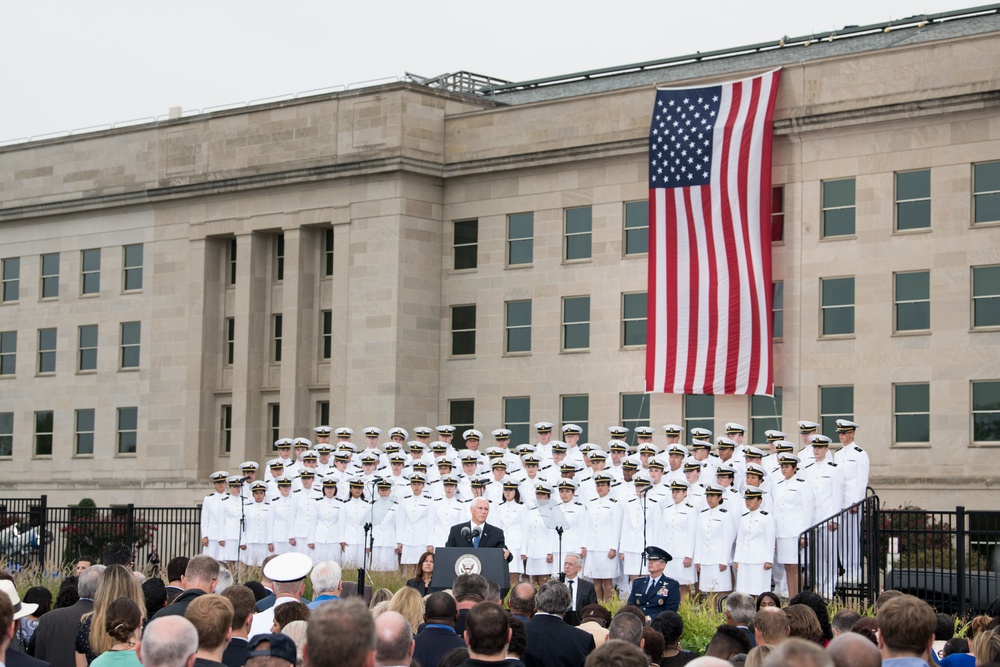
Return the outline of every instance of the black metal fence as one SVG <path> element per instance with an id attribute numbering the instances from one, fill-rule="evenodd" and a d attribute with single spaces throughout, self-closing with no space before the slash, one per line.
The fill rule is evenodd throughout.
<path id="1" fill-rule="evenodd" d="M 200 507 L 184 508 L 136 507 L 131 504 L 112 507 L 50 507 L 45 496 L 38 498 L 0 499 L 0 558 L 13 568 L 36 565 L 44 569 L 54 569 L 64 566 L 79 557 L 100 558 L 105 546 L 118 542 L 132 546 L 135 566 L 140 569 L 149 564 L 165 563 L 175 555 L 191 556 L 200 552 Z"/>

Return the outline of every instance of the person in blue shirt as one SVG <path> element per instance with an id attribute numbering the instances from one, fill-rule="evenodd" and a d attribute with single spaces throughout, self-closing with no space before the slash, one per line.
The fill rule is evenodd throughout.
<path id="1" fill-rule="evenodd" d="M 314 600 L 307 605 L 311 609 L 315 609 L 323 603 L 340 599 L 342 571 L 340 565 L 333 561 L 324 561 L 317 564 L 313 569 L 310 575 L 314 591 Z"/>
<path id="2" fill-rule="evenodd" d="M 672 560 L 670 554 L 663 549 L 655 546 L 648 546 L 645 551 L 649 575 L 637 578 L 633 583 L 627 604 L 636 605 L 642 609 L 650 621 L 665 611 L 678 611 L 680 603 L 680 584 L 675 580 L 663 575 L 666 563 Z"/>

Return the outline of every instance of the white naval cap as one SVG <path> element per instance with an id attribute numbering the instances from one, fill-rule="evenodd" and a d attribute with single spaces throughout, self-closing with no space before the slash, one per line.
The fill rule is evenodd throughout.
<path id="1" fill-rule="evenodd" d="M 512 434 L 511 430 L 504 428 L 495 429 L 490 433 L 494 438 L 503 439 L 509 439 Z"/>
<path id="2" fill-rule="evenodd" d="M 821 426 L 817 423 L 812 421 L 805 420 L 801 420 L 797 422 L 800 433 L 810 433 L 818 429 Z"/>
<path id="3" fill-rule="evenodd" d="M 309 573 L 313 566 L 313 562 L 308 555 L 300 553 L 285 553 L 274 558 L 265 565 L 263 572 L 264 576 L 277 583 L 295 582 L 304 579 Z"/>
<path id="4" fill-rule="evenodd" d="M 836 419 L 836 427 L 838 432 L 843 432 L 852 431 L 856 430 L 859 426 L 858 424 L 852 421 L 844 419 Z"/>

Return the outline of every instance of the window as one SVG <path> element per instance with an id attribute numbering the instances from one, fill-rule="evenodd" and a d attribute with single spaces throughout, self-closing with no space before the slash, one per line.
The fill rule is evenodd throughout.
<path id="1" fill-rule="evenodd" d="M 505 338 L 505 352 L 510 353 L 522 353 L 531 351 L 531 338 L 532 300 L 520 300 L 518 301 L 509 301 L 505 303 Z"/>
<path id="2" fill-rule="evenodd" d="M 592 255 L 592 207 L 587 207 L 565 209 L 565 238 L 564 259 L 568 261 L 590 259 Z"/>
<path id="3" fill-rule="evenodd" d="M 85 295 L 100 293 L 100 283 L 101 249 L 88 249 L 81 251 L 81 293 Z"/>
<path id="4" fill-rule="evenodd" d="M 836 419 L 843 419 L 853 420 L 854 412 L 854 386 L 828 386 L 819 388 L 820 394 L 820 413 L 821 434 L 836 434 Z"/>
<path id="5" fill-rule="evenodd" d="M 84 325 L 79 327 L 78 336 L 79 345 L 78 360 L 78 371 L 96 371 L 97 365 L 98 325 Z"/>
<path id="6" fill-rule="evenodd" d="M 648 235 L 649 227 L 648 200 L 625 203 L 624 228 L 624 255 L 639 255 L 648 253 Z"/>
<path id="7" fill-rule="evenodd" d="M 898 332 L 911 331 L 925 331 L 930 329 L 929 275 L 929 271 L 919 271 L 894 274 L 894 331 Z"/>
<path id="8" fill-rule="evenodd" d="M 317 404 L 317 425 L 329 425 L 330 421 L 330 401 L 319 401 Z"/>
<path id="9" fill-rule="evenodd" d="M 533 213 L 519 213 L 508 215 L 508 235 L 507 262 L 509 266 L 531 264 L 533 260 Z"/>
<path id="10" fill-rule="evenodd" d="M 138 411 L 137 407 L 125 407 L 117 409 L 117 454 L 135 454 L 137 450 L 138 416 Z"/>
<path id="11" fill-rule="evenodd" d="M 772 337 L 776 339 L 783 338 L 783 281 L 777 281 L 772 284 Z"/>
<path id="12" fill-rule="evenodd" d="M 0 376 L 13 375 L 16 373 L 17 331 L 9 331 L 7 332 L 0 332 Z"/>
<path id="13" fill-rule="evenodd" d="M 622 295 L 622 347 L 641 346 L 646 345 L 647 308 L 647 292 L 627 293 Z"/>
<path id="14" fill-rule="evenodd" d="M 771 216 L 771 242 L 774 243 L 784 241 L 784 185 L 780 185 L 772 187 L 771 200 L 772 207 Z"/>
<path id="15" fill-rule="evenodd" d="M 227 366 L 231 366 L 234 362 L 235 356 L 235 318 L 225 318 L 225 362 Z"/>
<path id="16" fill-rule="evenodd" d="M 59 291 L 59 272 L 60 256 L 57 252 L 50 254 L 43 254 L 41 257 L 41 286 L 40 293 L 42 299 L 58 297 Z"/>
<path id="17" fill-rule="evenodd" d="M 563 302 L 563 350 L 589 349 L 590 329 L 590 297 L 585 295 L 580 297 L 564 297 Z"/>
<path id="18" fill-rule="evenodd" d="M 0 457 L 12 457 L 14 414 L 11 412 L 0 412 Z"/>
<path id="19" fill-rule="evenodd" d="M 124 291 L 134 291 L 143 289 L 143 244 L 124 245 Z"/>
<path id="20" fill-rule="evenodd" d="M 1000 265 L 972 268 L 973 316 L 973 327 L 989 327 L 1000 326 Z"/>
<path id="21" fill-rule="evenodd" d="M 930 169 L 895 173 L 895 222 L 897 231 L 906 231 L 930 228 L 931 219 L 930 181 Z"/>
<path id="22" fill-rule="evenodd" d="M 56 369 L 57 328 L 44 328 L 38 330 L 38 368 L 37 372 L 40 374 L 49 373 L 54 373 Z"/>
<path id="23" fill-rule="evenodd" d="M 512 432 L 510 438 L 510 449 L 530 442 L 530 397 L 504 397 L 503 402 L 503 415 L 504 427 Z"/>
<path id="24" fill-rule="evenodd" d="M 227 454 L 231 452 L 232 442 L 232 404 L 225 404 L 221 406 L 220 423 L 220 446 L 222 453 Z"/>
<path id="25" fill-rule="evenodd" d="M 822 182 L 822 238 L 842 236 L 851 236 L 855 234 L 855 178 Z"/>
<path id="26" fill-rule="evenodd" d="M 231 286 L 235 285 L 237 281 L 237 248 L 238 246 L 236 238 L 231 238 L 228 242 L 227 273 L 227 284 Z"/>
<path id="27" fill-rule="evenodd" d="M 449 423 L 455 426 L 456 430 L 453 445 L 456 449 L 465 448 L 465 441 L 462 435 L 466 430 L 473 428 L 474 422 L 474 399 L 457 399 L 449 401 Z"/>
<path id="28" fill-rule="evenodd" d="M 94 437 L 95 411 L 92 409 L 79 409 L 75 411 L 75 455 L 80 456 L 89 456 L 94 454 Z"/>
<path id="29" fill-rule="evenodd" d="M 621 395 L 621 404 L 620 408 L 621 420 L 621 425 L 629 429 L 627 441 L 630 446 L 635 445 L 635 428 L 650 425 L 650 404 L 649 395 L 644 393 L 627 393 Z"/>
<path id="30" fill-rule="evenodd" d="M 472 305 L 452 306 L 452 348 L 451 352 L 452 356 L 474 355 L 476 350 L 476 306 Z"/>
<path id="31" fill-rule="evenodd" d="M 284 273 L 285 243 L 284 233 L 275 234 L 274 253 L 274 281 L 282 281 Z"/>
<path id="32" fill-rule="evenodd" d="M 751 430 L 749 443 L 762 443 L 766 442 L 765 430 L 781 430 L 782 412 L 782 387 L 774 387 L 774 396 L 753 395 L 750 400 L 751 414 Z"/>
<path id="33" fill-rule="evenodd" d="M 478 220 L 454 221 L 454 232 L 453 251 L 454 255 L 453 266 L 455 270 L 473 269 L 478 267 Z"/>
<path id="34" fill-rule="evenodd" d="M 985 163 L 973 165 L 973 194 L 974 224 L 994 222 L 1000 221 L 1000 162 Z"/>
<path id="35" fill-rule="evenodd" d="M 588 428 L 589 424 L 589 395 L 566 395 L 561 397 L 561 425 L 572 423 L 580 426 L 582 430 L 580 437 L 580 443 L 589 442 Z"/>
<path id="36" fill-rule="evenodd" d="M 972 399 L 973 441 L 983 443 L 1000 443 L 1000 381 L 973 381 L 972 386 Z"/>
<path id="37" fill-rule="evenodd" d="M 714 432 L 714 395 L 684 395 L 684 425 L 687 436 L 687 443 L 690 444 L 691 438 L 691 428 L 704 428 Z"/>
<path id="38" fill-rule="evenodd" d="M 321 313 L 322 328 L 321 329 L 321 359 L 330 359 L 332 356 L 332 310 L 323 310 Z M 321 422 L 324 424 L 327 422 Z"/>
<path id="39" fill-rule="evenodd" d="M 929 443 L 929 383 L 915 383 L 911 384 L 893 384 L 894 439 L 894 443 Z"/>
<path id="40" fill-rule="evenodd" d="M 272 361 L 278 364 L 282 359 L 282 340 L 283 318 L 283 314 L 274 314 L 272 317 Z"/>
<path id="41" fill-rule="evenodd" d="M 54 415 L 53 411 L 36 411 L 34 414 L 35 421 L 34 450 L 34 456 L 51 456 L 53 443 Z"/>
<path id="42" fill-rule="evenodd" d="M 854 333 L 854 278 L 850 277 L 840 278 L 821 279 L 821 330 L 822 336 L 850 335 Z"/>
<path id="43" fill-rule="evenodd" d="M 266 444 L 267 451 L 275 451 L 274 443 L 280 438 L 280 404 L 276 403 L 270 403 L 267 407 L 267 412 L 269 423 L 268 433 L 270 438 Z"/>
<path id="44" fill-rule="evenodd" d="M 324 229 L 324 249 L 323 264 L 324 262 L 323 274 L 326 278 L 333 276 L 334 266 L 334 231 L 332 228 Z"/>
<path id="45" fill-rule="evenodd" d="M 140 358 L 141 330 L 141 322 L 125 322 L 121 324 L 121 368 L 139 368 Z"/>
<path id="46" fill-rule="evenodd" d="M 19 300 L 19 276 L 20 258 L 7 258 L 2 260 L 2 298 L 3 302 L 11 302 Z"/>

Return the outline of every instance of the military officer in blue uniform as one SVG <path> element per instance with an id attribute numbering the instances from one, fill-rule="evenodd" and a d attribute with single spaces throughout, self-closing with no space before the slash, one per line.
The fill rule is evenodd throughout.
<path id="1" fill-rule="evenodd" d="M 672 560 L 671 556 L 663 549 L 655 546 L 648 546 L 645 551 L 649 575 L 638 578 L 634 580 L 627 604 L 638 606 L 643 610 L 649 622 L 665 611 L 678 611 L 681 599 L 680 592 L 680 584 L 674 579 L 664 576 L 663 572 L 668 561 Z"/>

